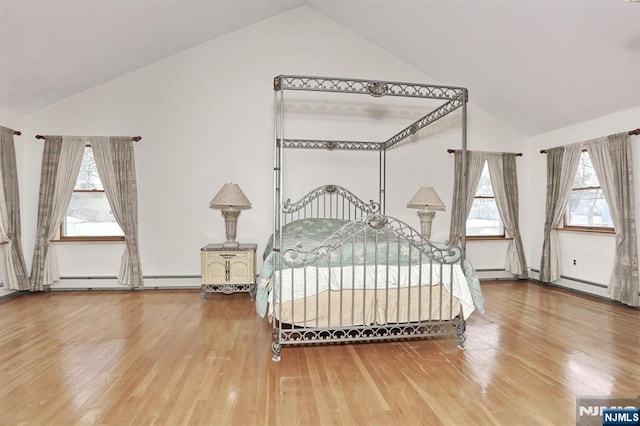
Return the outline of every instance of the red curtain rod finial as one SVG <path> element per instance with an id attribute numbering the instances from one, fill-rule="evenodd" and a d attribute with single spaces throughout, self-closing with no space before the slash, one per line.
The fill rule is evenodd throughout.
<path id="1" fill-rule="evenodd" d="M 13 134 L 18 136 L 22 135 L 22 132 L 20 131 L 14 131 Z"/>
<path id="2" fill-rule="evenodd" d="M 640 128 L 638 129 L 636 129 L 628 132 L 629 135 L 640 135 Z"/>

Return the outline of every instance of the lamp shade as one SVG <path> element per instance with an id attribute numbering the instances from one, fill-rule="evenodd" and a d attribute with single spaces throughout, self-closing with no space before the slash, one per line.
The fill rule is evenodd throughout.
<path id="1" fill-rule="evenodd" d="M 411 199 L 407 204 L 407 208 L 415 208 L 422 209 L 427 208 L 433 210 L 444 210 L 445 206 L 444 204 L 433 187 L 421 187 Z"/>
<path id="2" fill-rule="evenodd" d="M 222 187 L 210 202 L 210 207 L 221 209 L 229 207 L 244 208 L 251 208 L 251 203 L 237 184 L 231 183 L 227 183 Z"/>

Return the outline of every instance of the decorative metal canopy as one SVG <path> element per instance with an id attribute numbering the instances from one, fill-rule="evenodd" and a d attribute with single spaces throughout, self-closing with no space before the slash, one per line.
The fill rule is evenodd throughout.
<path id="1" fill-rule="evenodd" d="M 308 140 L 304 139 L 278 139 L 282 147 L 339 150 L 375 150 L 382 151 L 390 148 L 425 127 L 463 106 L 468 100 L 468 90 L 462 87 L 446 86 L 411 83 L 357 79 L 285 75 L 274 76 L 273 87 L 274 91 L 281 92 L 288 90 L 300 91 L 363 94 L 378 98 L 387 96 L 419 98 L 440 100 L 444 102 L 413 123 L 383 142 L 361 141 Z"/>

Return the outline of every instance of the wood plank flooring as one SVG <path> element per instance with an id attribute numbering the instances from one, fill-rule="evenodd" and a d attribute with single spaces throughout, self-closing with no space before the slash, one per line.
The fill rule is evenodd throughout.
<path id="1" fill-rule="evenodd" d="M 230 295 L 213 294 L 203 303 L 197 290 L 112 292 L 90 291 L 31 294 L 0 300 L 0 425 L 85 424 L 134 425 L 311 425 L 374 424 L 413 425 L 576 424 L 576 396 L 638 397 L 640 389 L 640 310 L 532 282 L 484 282 L 482 283 L 487 309 L 484 315 L 473 313 L 467 324 L 467 350 L 457 350 L 455 338 L 344 345 L 283 347 L 281 362 L 271 362 L 271 330 L 267 320 L 257 316 L 246 293 Z"/>

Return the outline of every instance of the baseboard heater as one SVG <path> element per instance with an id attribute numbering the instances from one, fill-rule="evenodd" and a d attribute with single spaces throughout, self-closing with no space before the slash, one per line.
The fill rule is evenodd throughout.
<path id="1" fill-rule="evenodd" d="M 112 290 L 123 291 L 167 289 L 167 290 L 178 289 L 201 289 L 201 275 L 143 275 L 143 280 L 145 280 L 145 286 L 134 288 L 117 284 L 117 276 L 68 276 L 60 277 L 60 281 L 52 286 L 48 286 L 49 291 L 95 290 Z M 197 283 L 192 283 L 185 285 L 173 285 L 169 284 L 153 285 L 158 283 L 148 282 L 157 280 L 161 281 L 178 280 L 197 280 Z M 86 286 L 79 285 L 67 286 L 59 286 L 64 281 L 82 281 L 87 282 Z M 98 283 L 98 281 L 113 281 L 114 285 L 110 283 Z M 91 285 L 90 282 L 96 282 L 95 286 Z"/>
<path id="2" fill-rule="evenodd" d="M 185 278 L 192 279 L 194 278 L 201 279 L 201 275 L 143 275 L 143 279 L 181 279 Z M 64 276 L 59 278 L 62 280 L 92 280 L 99 279 L 112 279 L 116 280 L 118 276 Z"/>
<path id="3" fill-rule="evenodd" d="M 561 274 L 560 278 L 592 286 L 606 289 L 608 286 L 603 284 L 590 281 L 573 277 L 562 275 Z M 539 270 L 531 268 L 530 270 L 539 274 Z M 536 279 L 536 281 L 541 281 L 538 279 Z"/>
<path id="4" fill-rule="evenodd" d="M 601 298 L 605 300 L 612 300 L 607 297 L 601 295 L 595 294 L 589 292 L 564 286 L 560 284 L 554 283 L 547 283 L 543 282 L 539 279 L 531 278 L 533 280 L 552 286 L 592 296 Z M 560 278 L 574 282 L 587 285 L 598 288 L 607 289 L 608 285 L 603 284 L 568 276 L 562 275 L 561 274 Z M 539 277 L 539 270 L 531 268 L 530 270 L 537 273 Z M 639 293 L 640 296 L 640 290 Z"/>

